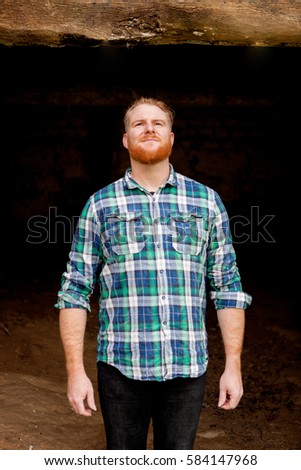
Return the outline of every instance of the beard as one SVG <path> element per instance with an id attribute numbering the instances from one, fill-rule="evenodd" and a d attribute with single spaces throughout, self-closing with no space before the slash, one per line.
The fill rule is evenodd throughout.
<path id="1" fill-rule="evenodd" d="M 172 145 L 169 141 L 164 144 L 160 145 L 160 147 L 155 149 L 146 149 L 142 147 L 138 144 L 128 144 L 128 150 L 131 158 L 134 160 L 143 164 L 153 164 L 158 163 L 167 159 L 171 154 L 172 149 Z"/>

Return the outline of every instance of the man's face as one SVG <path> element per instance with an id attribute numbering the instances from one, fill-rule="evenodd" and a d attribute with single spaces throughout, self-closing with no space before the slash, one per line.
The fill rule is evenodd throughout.
<path id="1" fill-rule="evenodd" d="M 166 114 L 161 109 L 156 106 L 147 104 L 140 104 L 131 111 L 129 125 L 127 130 L 123 137 L 123 146 L 128 149 L 131 159 L 135 160 L 141 163 L 148 164 L 153 164 L 169 158 L 174 140 L 174 135 L 171 129 L 170 123 Z"/>

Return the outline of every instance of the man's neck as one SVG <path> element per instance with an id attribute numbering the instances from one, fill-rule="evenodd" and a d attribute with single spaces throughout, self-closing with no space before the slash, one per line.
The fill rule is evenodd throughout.
<path id="1" fill-rule="evenodd" d="M 170 171 L 169 160 L 167 159 L 163 161 L 155 164 L 148 165 L 132 160 L 131 163 L 131 169 L 132 167 L 131 177 L 142 187 L 148 191 L 154 192 L 167 181 Z"/>

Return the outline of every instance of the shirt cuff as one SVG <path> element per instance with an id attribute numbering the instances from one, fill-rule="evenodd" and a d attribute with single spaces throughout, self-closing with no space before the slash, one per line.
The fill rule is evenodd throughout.
<path id="1" fill-rule="evenodd" d="M 78 298 L 78 299 L 71 295 L 66 293 L 64 293 L 58 296 L 58 298 L 57 303 L 53 306 L 58 309 L 73 308 L 78 308 L 87 310 L 88 312 L 92 312 L 91 311 L 90 303 L 86 301 L 81 297 Z"/>
<path id="2" fill-rule="evenodd" d="M 244 292 L 240 291 L 241 292 L 233 291 L 235 292 L 229 291 L 224 292 L 218 291 L 220 292 L 210 291 L 210 296 L 214 303 L 216 309 L 218 310 L 228 308 L 234 308 L 245 309 L 250 306 L 252 301 L 252 297 L 248 294 Z"/>

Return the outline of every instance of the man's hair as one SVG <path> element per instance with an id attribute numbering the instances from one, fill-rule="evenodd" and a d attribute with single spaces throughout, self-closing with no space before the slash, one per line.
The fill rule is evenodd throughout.
<path id="1" fill-rule="evenodd" d="M 124 117 L 124 124 L 125 130 L 127 130 L 129 123 L 129 119 L 130 121 L 129 115 L 133 109 L 139 105 L 144 104 L 146 104 L 156 106 L 162 110 L 167 116 L 171 127 L 173 126 L 174 119 L 175 115 L 175 111 L 163 101 L 154 98 L 148 97 L 141 97 L 137 99 L 135 99 L 135 100 L 126 110 Z"/>

